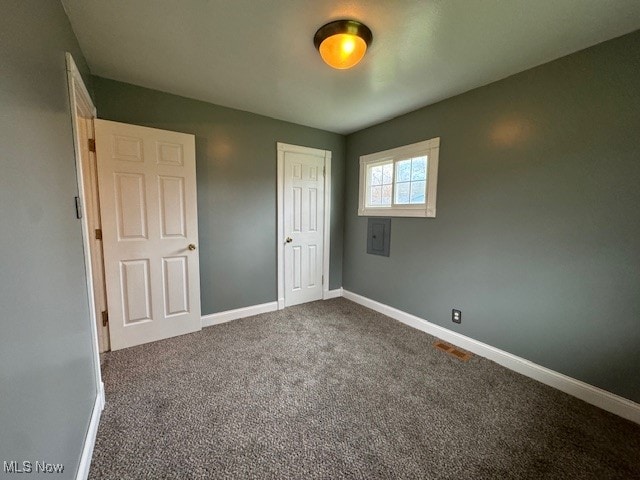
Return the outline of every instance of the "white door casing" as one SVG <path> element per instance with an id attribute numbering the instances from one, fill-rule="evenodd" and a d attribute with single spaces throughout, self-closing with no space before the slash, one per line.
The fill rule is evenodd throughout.
<path id="1" fill-rule="evenodd" d="M 95 120 L 96 143 L 109 319 L 111 349 L 114 350 L 201 330 L 195 158 L 195 137 L 192 135 L 102 120 Z"/>
<path id="2" fill-rule="evenodd" d="M 278 234 L 279 252 L 278 270 L 279 278 L 278 287 L 279 308 L 322 299 L 328 291 L 329 237 L 329 227 L 328 223 L 330 208 L 326 167 L 330 165 L 331 152 L 310 148 L 278 143 Z"/>
<path id="3" fill-rule="evenodd" d="M 66 59 L 67 75 L 75 154 L 77 182 L 80 199 L 86 198 L 84 190 L 82 152 L 84 147 L 81 143 L 81 134 L 78 130 L 78 113 L 93 120 L 96 116 L 96 110 L 81 75 L 71 54 L 66 52 Z M 94 308 L 95 304 L 93 278 L 90 233 L 87 217 L 83 216 L 81 220 L 85 268 L 86 272 L 85 277 L 86 281 L 91 328 L 94 376 L 95 375 L 97 400 L 101 410 L 104 403 L 104 389 L 101 375 L 97 321 Z"/>
<path id="4" fill-rule="evenodd" d="M 95 314 L 99 346 L 99 352 L 102 353 L 109 350 L 109 340 L 108 325 L 104 324 L 102 317 L 102 312 L 107 310 L 106 289 L 104 273 L 104 261 L 101 237 L 97 233 L 101 228 L 98 192 L 98 183 L 96 157 L 89 147 L 89 140 L 94 138 L 94 117 L 88 117 L 82 113 L 81 104 L 80 100 L 77 104 L 76 126 L 80 142 L 79 150 L 82 167 L 81 175 L 83 180 L 83 213 L 88 226 L 90 255 L 91 259 L 94 300 L 93 306 Z"/>

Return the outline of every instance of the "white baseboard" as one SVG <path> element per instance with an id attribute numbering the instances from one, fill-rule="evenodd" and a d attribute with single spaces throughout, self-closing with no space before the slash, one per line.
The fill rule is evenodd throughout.
<path id="1" fill-rule="evenodd" d="M 323 299 L 326 300 L 341 297 L 343 296 L 343 289 L 341 288 L 337 288 L 339 289 L 330 290 L 323 292 Z"/>
<path id="2" fill-rule="evenodd" d="M 216 325 L 243 318 L 264 313 L 266 313 L 278 310 L 278 302 L 275 301 L 236 309 L 202 316 L 202 326 L 205 327 Z"/>
<path id="3" fill-rule="evenodd" d="M 505 367 L 578 398 L 584 401 L 636 423 L 640 425 L 640 404 L 619 396 L 607 391 L 539 365 L 517 356 L 429 322 L 421 318 L 346 290 L 343 293 L 344 298 L 355 302 L 448 342 L 466 350 L 491 360 Z"/>
<path id="4" fill-rule="evenodd" d="M 105 403 L 104 384 L 101 382 L 99 391 L 96 397 L 93 408 L 89 426 L 85 439 L 80 461 L 76 476 L 76 480 L 86 480 L 88 477 L 97 434 L 98 427 L 102 411 Z"/>

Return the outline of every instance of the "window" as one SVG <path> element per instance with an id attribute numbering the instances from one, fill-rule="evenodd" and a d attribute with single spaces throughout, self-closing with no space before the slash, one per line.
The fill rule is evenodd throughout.
<path id="1" fill-rule="evenodd" d="M 367 155 L 360 156 L 359 215 L 368 216 L 435 217 L 439 142 L 439 137 L 429 140 Z"/>

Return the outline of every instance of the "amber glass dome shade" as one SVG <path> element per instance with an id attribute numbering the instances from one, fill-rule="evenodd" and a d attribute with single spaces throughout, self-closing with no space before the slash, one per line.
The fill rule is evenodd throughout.
<path id="1" fill-rule="evenodd" d="M 359 22 L 351 20 L 338 20 L 327 24 L 320 28 L 316 33 L 314 37 L 314 43 L 324 61 L 333 68 L 340 69 L 348 69 L 360 62 L 372 40 L 372 35 L 370 29 Z"/>

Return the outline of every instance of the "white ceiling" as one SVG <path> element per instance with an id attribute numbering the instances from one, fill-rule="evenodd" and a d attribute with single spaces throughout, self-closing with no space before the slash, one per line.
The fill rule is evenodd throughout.
<path id="1" fill-rule="evenodd" d="M 93 74 L 217 104 L 340 133 L 348 133 L 491 82 L 640 28 L 640 0 L 293 0 L 61 0 Z M 374 33 L 373 43 L 363 61 L 350 71 L 335 71 L 323 63 L 312 43 L 314 32 L 325 22 L 349 17 L 366 23 Z"/>

